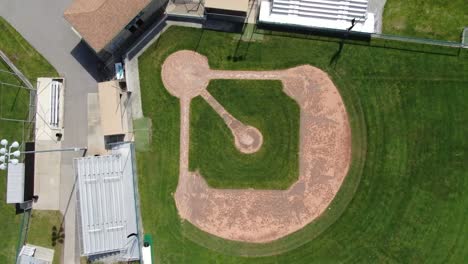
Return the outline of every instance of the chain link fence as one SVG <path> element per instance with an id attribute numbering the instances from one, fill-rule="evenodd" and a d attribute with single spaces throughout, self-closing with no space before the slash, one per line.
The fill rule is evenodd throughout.
<path id="1" fill-rule="evenodd" d="M 21 144 L 20 148 L 24 150 L 26 142 L 34 141 L 35 127 L 35 114 L 36 108 L 35 104 L 36 100 L 36 89 L 6 55 L 0 50 L 0 124 L 1 132 L 0 137 L 10 140 L 18 140 Z M 23 209 L 18 204 L 16 207 L 17 212 L 22 212 L 17 240 L 15 260 L 16 260 L 20 251 L 27 240 L 28 233 L 32 212 L 29 201 Z M 20 159 L 24 161 L 24 154 Z"/>
<path id="2" fill-rule="evenodd" d="M 19 254 L 21 250 L 23 245 L 26 243 L 30 222 L 32 211 L 33 210 L 27 210 L 22 214 L 22 218 L 19 231 L 17 247 L 16 251 L 15 264 L 16 262 Z"/>

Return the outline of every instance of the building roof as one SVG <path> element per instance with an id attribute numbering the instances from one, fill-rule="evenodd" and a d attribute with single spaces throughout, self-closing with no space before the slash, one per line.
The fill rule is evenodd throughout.
<path id="1" fill-rule="evenodd" d="M 113 38 L 117 36 L 120 31 L 152 1 L 150 0 L 74 0 L 64 13 L 64 17 L 92 48 L 97 52 L 101 51 Z"/>
<path id="2" fill-rule="evenodd" d="M 290 4 L 284 1 L 277 0 L 271 1 L 261 1 L 258 19 L 261 22 L 268 24 L 273 24 L 319 28 L 335 29 L 344 31 L 349 29 L 352 25 L 354 19 L 355 24 L 352 29 L 353 32 L 374 33 L 374 13 L 368 12 L 368 4 L 369 0 L 353 0 L 331 1 L 323 1 L 315 7 L 311 8 L 306 5 L 300 5 Z"/>
<path id="3" fill-rule="evenodd" d="M 49 264 L 53 263 L 54 251 L 53 249 L 46 248 L 38 246 L 28 244 L 23 246 L 18 256 L 17 263 L 18 264 Z"/>
<path id="4" fill-rule="evenodd" d="M 74 159 L 74 165 L 78 180 L 78 203 L 81 235 L 82 255 L 87 256 L 108 253 L 119 253 L 122 261 L 139 259 L 139 247 L 137 238 L 129 235 L 138 233 L 134 181 L 133 152 L 130 144 L 123 144 L 112 149 L 112 154 L 103 156 L 92 156 Z"/>
<path id="5" fill-rule="evenodd" d="M 99 105 L 101 117 L 101 124 L 103 135 L 107 136 L 112 135 L 123 134 L 127 133 L 125 125 L 126 117 L 125 110 L 122 104 L 121 99 L 121 90 L 118 81 L 110 81 L 98 83 L 99 101 Z"/>
<path id="6" fill-rule="evenodd" d="M 7 187 L 7 195 L 6 202 L 10 204 L 11 203 L 20 203 L 24 202 L 24 196 L 25 174 L 25 168 L 24 163 L 19 163 L 15 165 L 13 164 L 8 164 Z"/>
<path id="7" fill-rule="evenodd" d="M 249 0 L 205 0 L 204 8 L 210 8 L 226 10 L 235 11 L 247 12 L 248 10 L 248 4 Z"/>

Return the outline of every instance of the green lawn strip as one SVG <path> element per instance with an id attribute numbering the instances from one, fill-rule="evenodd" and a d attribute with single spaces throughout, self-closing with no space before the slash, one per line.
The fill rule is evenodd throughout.
<path id="1" fill-rule="evenodd" d="M 40 76 L 56 76 L 58 75 L 54 68 L 19 35 L 4 19 L 0 17 L 0 48 L 27 77 L 34 85 L 36 82 L 36 78 Z M 22 215 L 15 215 L 15 206 L 10 204 L 6 204 L 6 186 L 7 176 L 5 171 L 0 171 L 0 222 L 4 224 L 0 228 L 0 232 L 3 236 L 0 240 L 0 263 L 13 263 L 15 260 L 22 219 Z M 0 84 L 0 117 L 5 118 L 10 118 L 23 120 L 27 119 L 29 107 L 29 92 L 22 88 L 15 87 L 8 85 Z M 28 134 L 29 126 L 19 122 L 0 120 L 0 138 L 20 141 L 29 138 Z M 11 71 L 5 63 L 1 60 L 0 65 L 0 82 L 16 85 L 23 85 L 20 80 L 13 75 L 1 71 Z"/>
<path id="2" fill-rule="evenodd" d="M 2 224 L 0 231 L 2 235 L 2 239 L 0 239 L 0 263 L 14 263 L 15 259 L 21 224 L 22 216 L 15 214 L 15 206 L 10 204 L 6 204 L 7 173 L 4 171 L 0 171 L 0 221 Z M 24 95 L 23 89 L 2 85 L 0 83 L 0 117 L 7 118 L 13 118 L 24 119 L 27 115 L 27 111 L 24 111 L 24 105 L 28 103 L 29 94 Z M 5 138 L 12 139 L 17 137 L 22 134 L 23 128 L 23 124 L 4 120 L 0 120 L 0 138 Z M 21 83 L 12 75 L 0 72 L 0 81 L 17 85 Z M 0 63 L 0 70 L 10 70 L 2 63 Z M 15 102 L 17 92 L 20 95 Z"/>
<path id="3" fill-rule="evenodd" d="M 0 18 L 0 48 L 9 58 L 22 72 L 30 81 L 34 86 L 38 77 L 54 77 L 58 76 L 57 71 L 44 59 L 42 55 L 35 50 L 18 32 L 1 17 Z"/>
<path id="4" fill-rule="evenodd" d="M 55 250 L 54 255 L 54 259 L 53 263 L 60 263 L 61 259 L 61 254 L 63 246 L 64 235 L 64 231 L 59 228 L 61 224 L 63 219 L 62 214 L 58 211 L 42 211 L 34 210 L 32 214 L 31 219 L 30 226 L 28 232 L 27 243 L 30 244 L 50 248 Z"/>
<path id="5" fill-rule="evenodd" d="M 252 24 L 245 24 L 245 25 L 242 32 L 238 34 L 233 34 L 233 39 L 237 41 L 241 40 L 244 41 L 248 42 L 249 41 L 259 41 L 263 40 L 264 35 L 262 34 L 257 34 L 256 31 L 256 25 Z"/>
<path id="6" fill-rule="evenodd" d="M 410 51 L 414 45 L 387 41 L 373 46 L 345 44 L 338 62 L 330 67 L 330 60 L 339 48 L 339 43 L 328 40 L 312 40 L 296 37 L 266 36 L 263 42 L 237 43 L 231 34 L 172 27 L 140 58 L 140 75 L 144 115 L 153 121 L 152 151 L 138 153 L 139 184 L 145 233 L 153 234 L 157 263 L 326 263 L 349 262 L 368 263 L 395 262 L 429 262 L 462 263 L 467 257 L 466 210 L 468 206 L 467 156 L 468 142 L 466 138 L 468 117 L 466 102 L 468 98 L 468 76 L 463 70 L 467 65 L 468 52 L 425 47 L 424 52 Z M 205 233 L 179 218 L 173 197 L 178 182 L 179 154 L 179 100 L 169 95 L 162 85 L 160 76 L 161 64 L 168 55 L 179 49 L 192 49 L 207 55 L 212 68 L 235 69 L 280 69 L 303 64 L 311 64 L 327 71 L 340 91 L 348 111 L 352 129 L 353 160 L 350 172 L 329 210 L 318 219 L 298 232 L 269 244 L 247 244 L 223 240 Z M 238 49 L 244 52 L 245 60 L 234 62 L 227 59 Z M 246 256 L 265 256 L 247 259 Z"/>
<path id="7" fill-rule="evenodd" d="M 151 147 L 151 129 L 152 131 L 151 123 L 151 119 L 145 117 L 143 118 L 137 119 L 133 121 L 133 127 L 135 138 L 135 145 L 136 151 L 148 151 Z"/>
<path id="8" fill-rule="evenodd" d="M 409 0 L 388 0 L 385 5 L 383 17 L 383 33 L 408 36 L 460 42 L 463 28 L 468 25 L 467 6 L 466 0 L 443 0 L 431 1 Z"/>
<path id="9" fill-rule="evenodd" d="M 21 215 L 16 215 L 14 205 L 6 204 L 6 182 L 7 184 L 6 173 L 0 170 L 0 221 L 2 224 L 0 228 L 1 237 L 0 242 L 0 263 L 14 263 L 16 256 L 17 245 L 18 243 L 22 217 Z M 3 131 L 2 127 L 0 122 L 0 131 Z"/>
<path id="10" fill-rule="evenodd" d="M 220 116 L 200 97 L 195 98 L 191 105 L 190 171 L 199 171 L 207 181 L 210 186 L 217 188 L 286 189 L 298 179 L 298 170 L 299 166 L 298 155 L 300 109 L 296 102 L 285 94 L 282 90 L 282 85 L 280 81 L 217 80 L 216 80 L 209 83 L 208 90 L 229 113 L 245 124 L 259 129 L 263 137 L 263 145 L 258 152 L 251 154 L 244 154 L 237 150 L 234 144 L 234 138 L 231 131 Z"/>
<path id="11" fill-rule="evenodd" d="M 468 44 L 468 26 L 465 26 L 462 36 L 463 38 L 462 42 L 466 47 Z"/>
<path id="12" fill-rule="evenodd" d="M 5 118 L 24 120 L 27 120 L 28 116 L 29 108 L 29 90 L 22 88 L 17 86 L 24 86 L 19 80 L 14 77 L 16 76 L 2 71 L 8 71 L 10 70 L 6 65 L 2 63 L 0 58 L 0 117 Z"/>

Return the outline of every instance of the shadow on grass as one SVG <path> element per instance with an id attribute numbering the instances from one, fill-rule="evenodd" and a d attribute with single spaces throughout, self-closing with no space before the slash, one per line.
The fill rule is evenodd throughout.
<path id="1" fill-rule="evenodd" d="M 51 244 L 54 248 L 57 244 L 58 243 L 62 244 L 64 243 L 65 235 L 63 226 L 61 226 L 58 228 L 55 226 L 53 226 L 51 232 Z"/>
<path id="2" fill-rule="evenodd" d="M 17 100 L 19 96 L 20 90 L 22 88 L 18 88 L 15 95 L 14 100 L 13 98 L 12 104 L 10 108 L 10 111 L 13 112 L 15 108 Z"/>
<path id="3" fill-rule="evenodd" d="M 437 55 L 452 56 L 456 57 L 460 56 L 461 48 L 452 47 L 401 41 L 397 40 L 388 40 L 381 38 L 372 38 L 371 34 L 356 32 L 350 32 L 338 30 L 317 29 L 309 28 L 295 28 L 278 25 L 259 25 L 258 28 L 261 31 L 256 33 L 270 36 L 283 37 L 288 38 L 313 40 L 325 42 L 345 42 L 343 43 L 359 46 L 364 46 L 372 48 L 377 48 L 397 50 L 417 53 Z"/>
<path id="4" fill-rule="evenodd" d="M 344 40 L 341 40 L 339 44 L 339 48 L 335 54 L 332 57 L 330 61 L 329 66 L 333 67 L 334 69 L 338 62 L 338 61 L 340 58 L 343 50 L 344 44 Z"/>

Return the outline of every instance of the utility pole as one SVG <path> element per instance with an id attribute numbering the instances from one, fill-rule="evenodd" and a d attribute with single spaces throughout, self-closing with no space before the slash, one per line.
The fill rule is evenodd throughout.
<path id="1" fill-rule="evenodd" d="M 88 148 L 73 147 L 75 148 L 52 149 L 48 150 L 28 151 L 22 151 L 18 150 L 20 145 L 16 140 L 8 147 L 8 142 L 5 138 L 0 141 L 0 170 L 5 170 L 8 168 L 8 164 L 12 164 L 15 165 L 19 163 L 18 158 L 23 154 L 43 153 L 56 152 L 66 152 L 71 151 L 75 152 L 84 151 L 85 154 Z"/>

